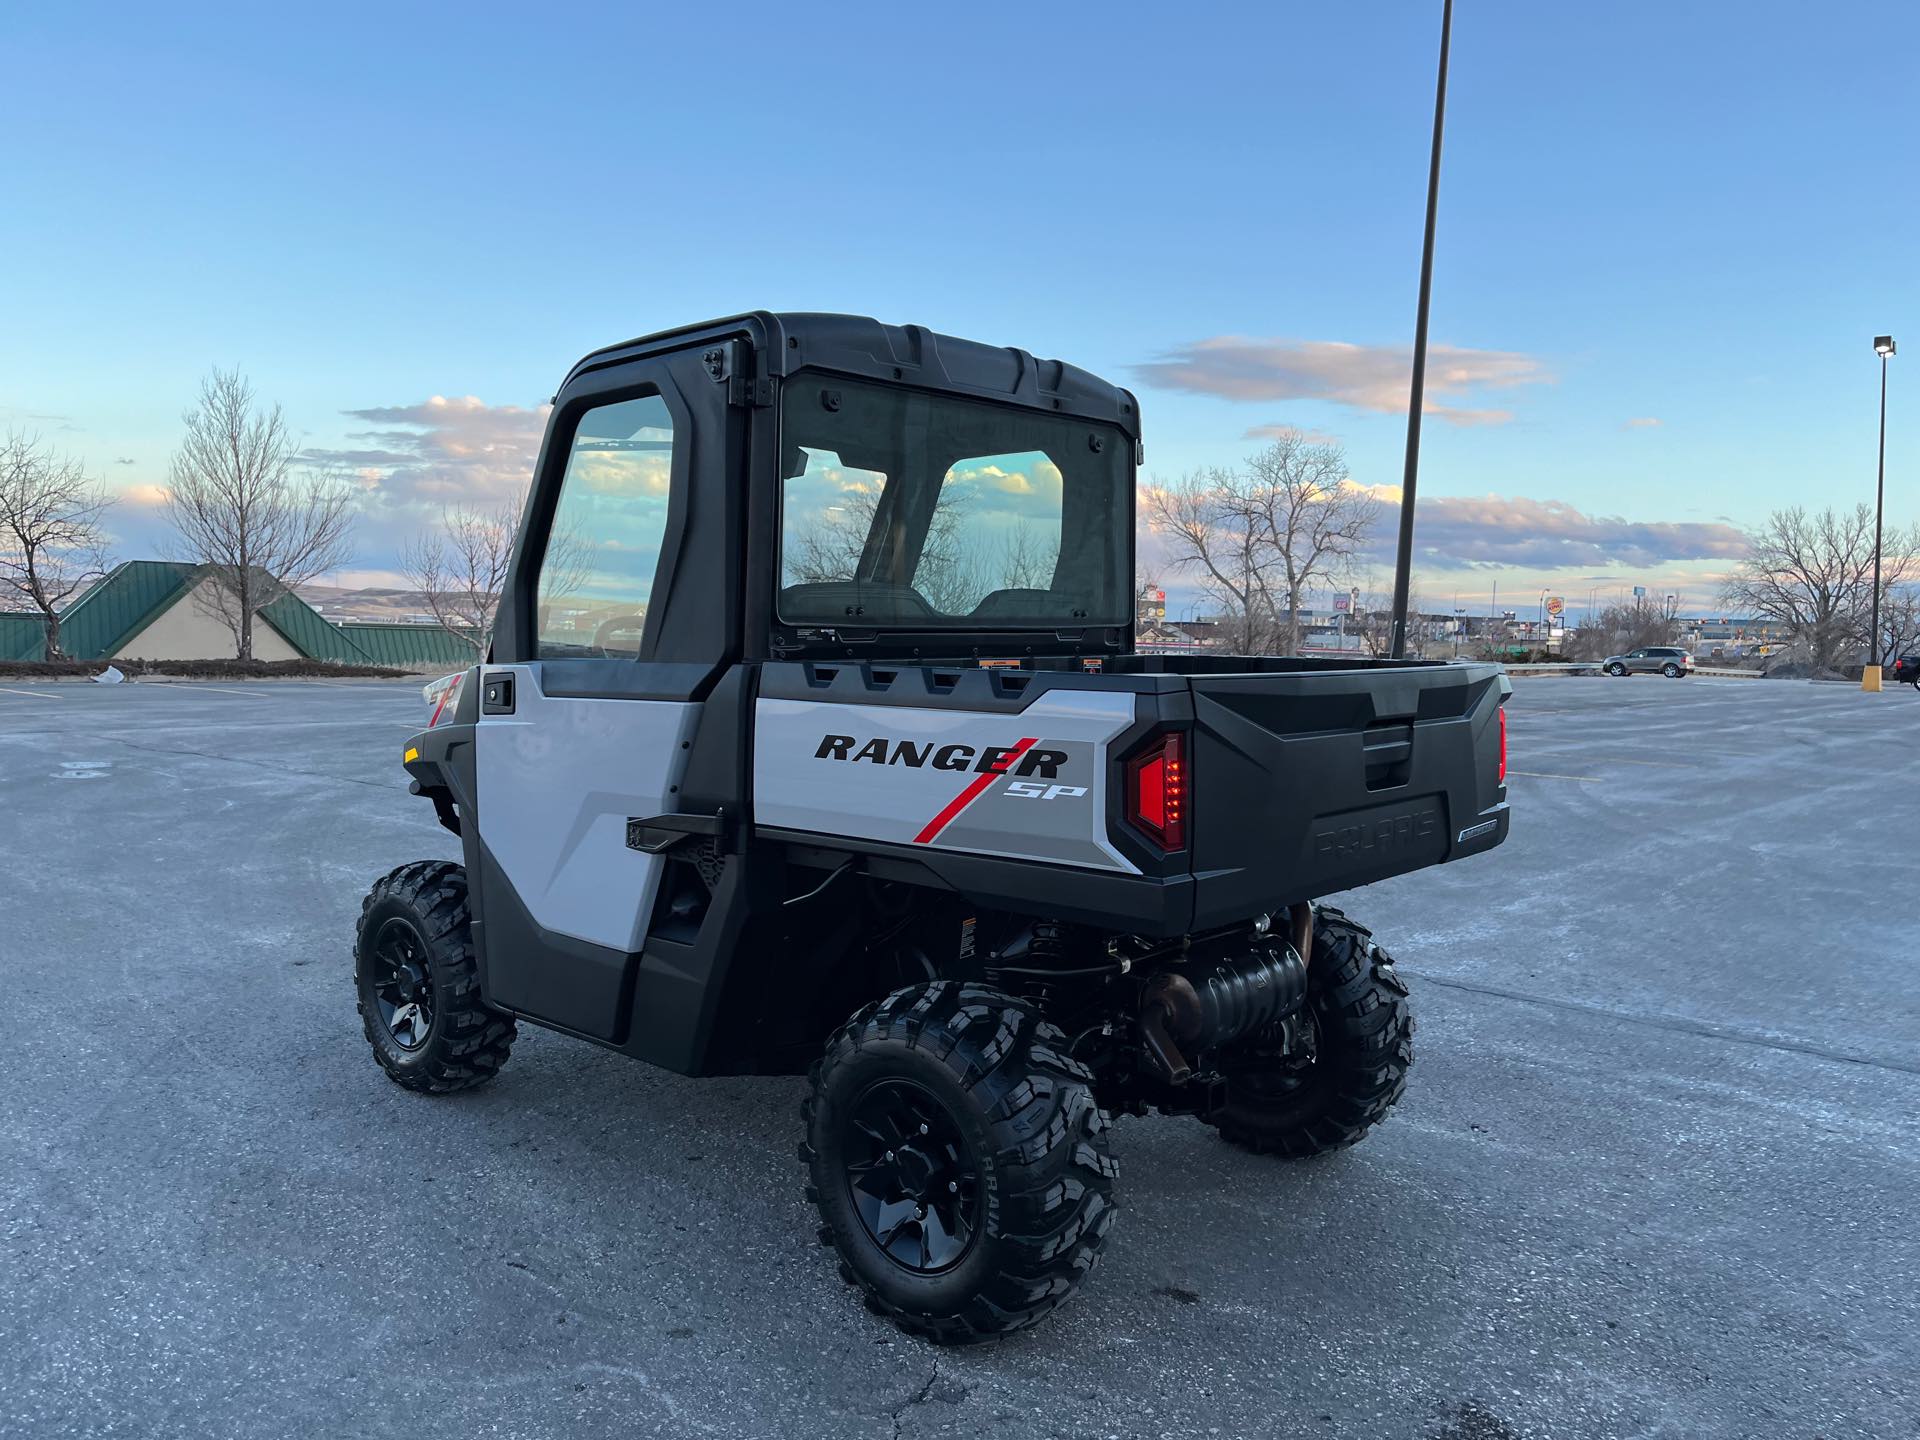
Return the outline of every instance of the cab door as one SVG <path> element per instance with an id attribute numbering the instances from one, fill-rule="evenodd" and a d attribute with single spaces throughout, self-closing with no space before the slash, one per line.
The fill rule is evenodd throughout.
<path id="1" fill-rule="evenodd" d="M 476 928 L 484 992 L 491 1004 L 609 1043 L 622 1044 L 631 1026 L 636 980 L 664 860 L 635 844 L 639 820 L 672 814 L 707 690 L 736 648 L 725 622 L 737 611 L 720 592 L 733 578 L 725 564 L 702 572 L 703 546 L 718 548 L 731 521 L 724 499 L 731 459 L 726 392 L 696 354 L 682 351 L 639 358 L 574 377 L 557 398 L 496 627 L 492 662 L 483 665 L 475 736 Z M 703 612 L 676 626 L 681 610 Z"/>

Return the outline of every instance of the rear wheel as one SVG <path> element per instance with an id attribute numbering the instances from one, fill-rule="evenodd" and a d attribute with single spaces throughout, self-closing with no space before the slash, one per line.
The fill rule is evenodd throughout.
<path id="1" fill-rule="evenodd" d="M 1668 678 L 1681 678 L 1683 674 L 1681 667 L 1677 664 L 1669 663 L 1663 667 L 1662 673 Z"/>
<path id="2" fill-rule="evenodd" d="M 1118 1167 L 1108 1152 L 1106 1121 L 1090 1090 L 1091 1072 L 1067 1055 L 1065 1036 L 1025 1003 L 979 985 L 938 981 L 902 990 L 858 1014 L 835 1034 L 813 1074 L 801 1155 L 811 1168 L 808 1194 L 822 1218 L 821 1240 L 840 1251 L 842 1277 L 862 1291 L 869 1307 L 907 1331 L 941 1344 L 986 1340 L 1034 1323 L 1067 1299 L 1093 1266 L 1115 1213 L 1111 1194 Z"/>
<path id="3" fill-rule="evenodd" d="M 454 862 L 434 861 L 401 866 L 374 884 L 364 902 L 354 945 L 355 979 L 364 1031 L 378 1063 L 396 1083 L 416 1091 L 443 1093 L 473 1087 L 493 1078 L 506 1061 L 517 1032 L 512 1017 L 486 1006 L 480 997 L 464 869 Z"/>
<path id="4" fill-rule="evenodd" d="M 1371 933 L 1334 908 L 1316 908 L 1304 1040 L 1282 1055 L 1271 1037 L 1257 1036 L 1243 1048 L 1240 1065 L 1227 1069 L 1227 1103 L 1206 1118 L 1229 1142 L 1256 1152 L 1301 1159 L 1351 1146 L 1383 1119 L 1402 1094 L 1412 1058 L 1413 1021 L 1407 991 L 1388 954 L 1373 942 Z"/>

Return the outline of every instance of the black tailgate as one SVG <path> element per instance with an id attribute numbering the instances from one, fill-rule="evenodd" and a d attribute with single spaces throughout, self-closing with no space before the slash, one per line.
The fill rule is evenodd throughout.
<path id="1" fill-rule="evenodd" d="M 1512 687 L 1497 665 L 1474 664 L 1191 676 L 1194 713 L 1191 825 L 1198 930 L 1489 849 L 1506 838 L 1505 788 L 1499 782 L 1499 708 Z"/>

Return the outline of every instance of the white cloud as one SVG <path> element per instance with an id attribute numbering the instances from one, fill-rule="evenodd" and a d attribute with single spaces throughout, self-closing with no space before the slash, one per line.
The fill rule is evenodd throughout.
<path id="1" fill-rule="evenodd" d="M 1156 361 L 1133 368 L 1147 384 L 1242 401 L 1323 400 L 1381 414 L 1406 411 L 1410 390 L 1411 358 L 1409 349 L 1331 341 L 1305 341 L 1219 336 L 1177 347 Z M 1503 424 L 1514 418 L 1511 409 L 1483 407 L 1470 408 L 1448 403 L 1480 390 L 1500 390 L 1552 381 L 1553 377 L 1538 358 L 1519 353 L 1438 345 L 1429 347 L 1424 413 L 1459 426 Z"/>
<path id="2" fill-rule="evenodd" d="M 1418 503 L 1415 534 L 1416 566 L 1442 570 L 1523 569 L 1541 572 L 1601 568 L 1645 569 L 1676 562 L 1733 561 L 1746 554 L 1747 540 L 1737 527 L 1724 523 L 1641 521 L 1584 512 L 1562 500 L 1488 495 L 1475 497 L 1422 496 Z M 1398 492 L 1392 487 L 1374 487 L 1383 505 L 1371 546 L 1376 560 L 1390 564 L 1398 525 Z"/>
<path id="3" fill-rule="evenodd" d="M 1419 501 L 1415 537 L 1415 566 L 1423 572 L 1519 571 L 1540 574 L 1609 570 L 1625 574 L 1675 564 L 1730 566 L 1747 552 L 1746 536 L 1732 523 L 1642 521 L 1585 512 L 1562 500 L 1495 495 L 1473 496 L 1424 495 Z M 1365 492 L 1379 503 L 1378 517 L 1362 559 L 1373 565 L 1392 566 L 1397 536 L 1401 489 L 1389 484 L 1365 486 L 1347 482 L 1348 487 Z M 1168 542 L 1147 524 L 1149 486 L 1141 487 L 1140 569 L 1143 574 L 1174 575 Z"/>
<path id="4" fill-rule="evenodd" d="M 518 496 L 531 479 L 550 406 L 490 405 L 475 396 L 449 397 L 435 395 L 415 404 L 346 411 L 347 416 L 371 427 L 349 433 L 350 447 L 307 451 L 304 458 L 316 464 L 352 472 L 375 505 L 438 509 L 443 504 L 493 505 Z"/>
<path id="5" fill-rule="evenodd" d="M 1304 442 L 1313 445 L 1338 445 L 1342 443 L 1340 437 L 1332 433 L 1316 429 L 1306 429 L 1277 422 L 1250 427 L 1242 435 L 1243 440 L 1275 440 L 1295 434 Z"/>

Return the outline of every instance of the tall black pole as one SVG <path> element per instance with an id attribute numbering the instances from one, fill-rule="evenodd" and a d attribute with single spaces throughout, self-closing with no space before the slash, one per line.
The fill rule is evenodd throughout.
<path id="1" fill-rule="evenodd" d="M 1880 406 L 1873 585 L 1871 609 L 1870 649 L 1865 664 L 1877 667 L 1880 663 L 1880 617 L 1882 518 L 1884 498 L 1884 453 L 1886 417 L 1887 371 L 1888 356 L 1882 353 L 1882 378 Z"/>
<path id="2" fill-rule="evenodd" d="M 1411 390 L 1392 613 L 1390 654 L 1401 659 L 1405 652 L 1420 435 L 1424 391 L 1430 299 L 1449 54 L 1452 0 L 1444 0 L 1421 272 L 1412 367 Z"/>

